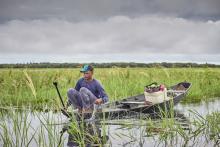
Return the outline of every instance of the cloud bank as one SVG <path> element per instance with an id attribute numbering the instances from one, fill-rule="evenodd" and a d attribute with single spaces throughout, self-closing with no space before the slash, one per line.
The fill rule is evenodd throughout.
<path id="1" fill-rule="evenodd" d="M 16 54 L 28 53 L 41 54 L 87 54 L 121 54 L 125 53 L 130 54 L 148 54 L 152 53 L 169 54 L 220 54 L 220 21 L 194 21 L 181 18 L 160 16 L 156 15 L 147 15 L 139 17 L 132 18 L 125 16 L 115 16 L 111 17 L 105 21 L 87 21 L 75 22 L 57 19 L 39 20 L 28 20 L 30 21 L 15 20 L 9 21 L 0 25 L 0 52 L 3 54 L 17 53 Z"/>
<path id="2" fill-rule="evenodd" d="M 60 62 L 71 61 L 129 61 L 141 61 L 145 62 L 147 57 L 151 61 L 189 61 L 220 62 L 220 8 L 220 1 L 218 0 L 158 0 L 91 0 L 36 0 L 0 0 L 0 63 L 7 62 L 24 62 L 35 61 L 39 62 L 56 61 Z"/>

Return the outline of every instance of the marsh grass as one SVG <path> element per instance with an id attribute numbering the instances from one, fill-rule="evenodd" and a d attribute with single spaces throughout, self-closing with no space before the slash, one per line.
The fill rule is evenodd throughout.
<path id="1" fill-rule="evenodd" d="M 183 101 L 183 103 L 197 103 L 203 101 L 207 101 L 214 97 L 220 97 L 220 69 L 216 68 L 161 68 L 113 68 L 95 69 L 95 78 L 100 80 L 109 96 L 111 102 L 113 101 L 137 94 L 143 93 L 144 87 L 146 85 L 153 82 L 163 83 L 167 86 L 170 86 L 179 82 L 188 81 L 192 83 L 192 87 L 188 96 Z M 45 110 L 45 108 L 59 110 L 60 106 L 60 102 L 52 83 L 54 81 L 58 81 L 61 94 L 66 100 L 66 92 L 70 87 L 74 87 L 76 82 L 81 76 L 78 69 L 0 69 L 0 105 L 3 106 L 29 106 L 34 109 Z"/>
<path id="2" fill-rule="evenodd" d="M 125 139 L 125 144 L 130 144 L 137 142 L 139 146 L 144 146 L 147 139 L 152 138 L 158 146 L 199 146 L 204 145 L 219 146 L 220 133 L 220 113 L 216 111 L 205 116 L 200 115 L 197 111 L 190 110 L 192 119 L 188 120 L 187 123 L 181 122 L 175 117 L 175 113 L 173 109 L 165 110 L 161 109 L 159 113 L 159 118 L 156 119 L 149 116 L 142 116 L 137 119 L 117 120 L 121 121 L 119 129 L 126 130 L 125 134 L 122 132 L 116 133 L 118 131 L 109 132 L 108 127 L 109 119 L 104 119 L 98 127 L 96 123 L 90 124 L 83 122 L 76 121 L 76 118 L 72 118 L 72 121 L 68 125 L 68 133 L 72 135 L 72 141 L 83 147 L 89 144 L 95 144 L 98 146 L 103 146 L 108 140 L 107 136 L 115 133 L 116 138 L 114 139 Z M 26 111 L 15 111 L 13 108 L 9 111 L 1 112 L 0 119 L 1 117 L 0 126 L 0 145 L 5 147 L 38 146 L 46 147 L 65 146 L 65 138 L 60 133 L 63 127 L 55 125 L 51 125 L 57 121 L 57 116 L 54 114 L 50 115 L 47 113 L 44 114 Z M 36 119 L 29 119 L 35 117 L 39 122 L 38 126 L 35 123 Z"/>
<path id="3" fill-rule="evenodd" d="M 1 139 L 5 147 L 7 146 L 11 147 L 12 146 L 18 147 L 23 146 L 28 146 L 33 139 L 33 137 L 35 133 L 35 131 L 34 130 L 33 134 L 28 134 L 29 131 L 33 131 L 31 125 L 30 126 L 31 122 L 26 119 L 28 118 L 26 113 L 16 114 L 15 113 L 17 112 L 12 111 L 7 117 L 11 116 L 10 117 L 10 119 L 8 118 L 3 118 L 1 121 Z M 2 117 L 4 117 L 3 115 Z"/>
<path id="4" fill-rule="evenodd" d="M 31 78 L 28 74 L 26 70 L 23 71 L 26 78 L 26 83 L 29 87 L 30 88 L 32 93 L 35 99 L 36 97 L 36 91 L 33 83 Z"/>
<path id="5" fill-rule="evenodd" d="M 68 126 L 68 130 L 67 131 L 70 136 L 69 139 L 69 143 L 73 145 L 73 144 L 77 146 L 83 147 L 88 146 L 98 146 L 102 147 L 103 146 L 107 146 L 108 139 L 108 135 L 106 122 L 104 114 L 102 118 L 100 118 L 102 121 L 102 123 L 97 123 L 96 121 L 88 122 L 84 121 L 87 120 L 82 116 L 84 115 L 80 116 L 82 117 L 73 115 L 72 117 L 71 115 L 71 120 Z"/>
<path id="6" fill-rule="evenodd" d="M 133 121 L 128 119 L 128 120 L 118 121 L 115 125 L 120 124 L 121 127 L 116 128 L 122 130 L 126 130 L 125 132 L 121 131 L 115 135 L 118 139 L 127 140 L 123 145 L 135 142 L 141 146 L 144 146 L 144 142 L 150 139 L 150 138 L 154 140 L 155 146 L 182 146 L 186 147 L 191 146 L 220 146 L 220 113 L 217 111 L 209 114 L 205 116 L 203 116 L 194 110 L 188 110 L 192 117 L 188 118 L 181 116 L 176 116 L 175 111 L 173 108 L 173 103 L 171 102 L 169 107 L 172 109 L 164 109 L 164 107 L 159 109 L 158 116 L 153 118 L 150 116 L 145 117 L 141 117 Z M 139 133 L 134 132 L 134 130 L 137 132 L 137 129 Z"/>
<path id="7" fill-rule="evenodd" d="M 7 147 L 22 147 L 35 146 L 48 147 L 52 147 L 63 146 L 64 141 L 64 137 L 60 139 L 60 135 L 59 130 L 60 132 L 60 127 L 55 125 L 50 125 L 54 122 L 57 121 L 57 118 L 49 113 L 44 115 L 37 113 L 33 112 L 31 113 L 28 111 L 19 111 L 12 108 L 1 112 L 0 117 L 1 117 L 0 124 L 0 146 Z"/>
<path id="8" fill-rule="evenodd" d="M 217 112 L 213 112 L 205 116 L 203 116 L 196 111 L 194 110 L 189 110 L 190 113 L 192 118 L 188 118 L 191 119 L 186 121 L 178 120 L 175 116 L 175 111 L 174 113 L 173 103 L 171 102 L 169 107 L 171 108 L 168 111 L 165 107 L 165 109 L 160 109 L 159 116 L 161 120 L 155 124 L 152 120 L 153 119 L 147 119 L 148 123 L 152 127 L 147 127 L 147 131 L 151 132 L 155 132 L 155 129 L 158 134 L 160 142 L 164 142 L 164 144 L 174 146 L 181 144 L 181 146 L 201 146 L 202 144 L 206 146 L 213 146 L 219 146 L 220 144 L 220 114 L 217 110 Z M 159 127 L 154 127 L 157 126 Z"/>
<path id="9" fill-rule="evenodd" d="M 34 144 L 38 146 L 64 146 L 64 138 L 59 136 L 60 127 L 49 125 L 57 118 L 46 116 L 42 116 L 36 113 L 36 116 L 40 122 L 39 128 L 33 127 L 34 122 L 30 119 L 30 111 L 34 114 L 36 110 L 46 111 L 47 110 L 58 110 L 61 106 L 55 90 L 52 84 L 53 81 L 58 81 L 61 94 L 65 97 L 67 88 L 74 87 L 77 80 L 81 76 L 77 69 L 0 69 L 0 107 L 10 111 L 1 111 L 0 130 L 0 137 L 1 147 L 13 146 L 17 147 L 24 146 L 31 146 Z M 183 103 L 187 103 L 207 101 L 211 98 L 220 96 L 220 69 L 204 68 L 174 68 L 170 69 L 164 68 L 111 68 L 109 69 L 95 69 L 95 77 L 101 81 L 105 88 L 109 96 L 111 101 L 117 100 L 132 95 L 143 93 L 144 86 L 155 81 L 159 83 L 164 83 L 168 86 L 183 81 L 191 81 L 193 85 L 188 96 L 184 99 Z M 195 119 L 191 120 L 187 129 L 182 124 L 178 124 L 174 115 L 173 106 L 171 102 L 171 110 L 160 109 L 160 120 L 155 120 L 149 117 L 145 118 L 140 118 L 139 124 L 135 124 L 143 127 L 139 130 L 138 137 L 131 131 L 126 134 L 117 134 L 119 138 L 125 136 L 129 139 L 127 143 L 138 141 L 140 146 L 144 144 L 146 137 L 151 137 L 159 139 L 159 143 L 170 144 L 174 146 L 180 142 L 184 146 L 198 145 L 201 137 L 206 138 L 206 142 L 212 142 L 212 145 L 219 145 L 220 131 L 220 116 L 219 112 L 214 112 L 206 116 L 202 116 L 195 111 L 191 111 L 192 115 Z M 74 141 L 84 147 L 89 142 L 97 142 L 101 147 L 102 143 L 98 133 L 91 134 L 87 128 L 83 123 L 79 125 L 77 121 L 73 121 L 70 125 L 69 133 L 77 134 Z M 104 142 L 107 141 L 108 128 L 106 124 L 102 123 L 101 128 Z M 128 128 L 129 131 L 134 127 L 130 122 L 120 128 Z M 19 113 L 20 107 L 24 110 L 30 110 Z"/>

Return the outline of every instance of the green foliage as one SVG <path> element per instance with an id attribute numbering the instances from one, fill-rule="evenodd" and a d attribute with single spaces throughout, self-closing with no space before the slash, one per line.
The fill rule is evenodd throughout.
<path id="1" fill-rule="evenodd" d="M 163 83 L 167 86 L 170 86 L 179 82 L 186 81 L 193 83 L 189 94 L 183 101 L 183 103 L 194 103 L 209 100 L 214 97 L 220 97 L 220 68 L 164 68 L 158 67 L 160 68 L 95 68 L 95 78 L 100 80 L 109 96 L 111 102 L 112 101 L 116 100 L 137 94 L 143 93 L 145 84 L 146 85 L 153 82 Z M 53 81 L 57 81 L 59 84 L 58 86 L 65 101 L 67 100 L 66 93 L 69 88 L 74 87 L 76 82 L 81 76 L 78 68 L 69 69 L 65 68 L 61 68 L 43 69 L 40 68 L 36 69 L 0 69 L 0 106 L 10 106 L 8 105 L 19 107 L 24 106 L 42 110 L 50 109 L 54 109 L 58 110 L 60 107 L 60 102 L 52 83 Z"/>

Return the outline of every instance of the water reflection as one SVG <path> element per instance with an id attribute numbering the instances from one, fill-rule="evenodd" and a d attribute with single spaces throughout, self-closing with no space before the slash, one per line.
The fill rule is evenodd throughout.
<path id="1" fill-rule="evenodd" d="M 76 118 L 72 118 L 73 120 L 63 127 L 61 133 L 61 138 L 65 132 L 68 134 L 68 138 L 67 145 L 68 147 L 83 146 L 89 147 L 94 146 L 103 146 L 108 141 L 109 137 L 105 133 L 103 130 L 103 126 L 98 122 L 94 120 L 89 120 L 90 117 L 88 116 L 85 117 L 79 116 L 77 114 Z"/>
<path id="2" fill-rule="evenodd" d="M 168 118 L 163 120 L 160 115 L 152 114 L 154 115 L 135 113 L 130 113 L 130 115 L 108 120 L 100 120 L 88 125 L 86 124 L 80 126 L 79 124 L 75 125 L 70 123 L 68 119 L 59 113 L 51 113 L 53 112 L 45 113 L 41 112 L 19 111 L 12 110 L 6 111 L 1 111 L 0 120 L 0 147 L 5 145 L 4 139 L 8 139 L 14 143 L 21 144 L 22 136 L 18 133 L 23 130 L 22 128 L 30 124 L 30 126 L 25 132 L 27 136 L 26 143 L 34 136 L 29 145 L 32 146 L 41 146 L 51 144 L 55 146 L 59 143 L 62 146 L 74 146 L 74 143 L 82 143 L 82 141 L 91 146 L 97 144 L 101 145 L 106 144 L 113 146 L 171 146 L 169 145 L 178 146 L 183 146 L 184 144 L 198 146 L 214 146 L 212 140 L 206 138 L 211 134 L 200 133 L 195 139 L 195 143 L 193 139 L 185 142 L 189 138 L 192 133 L 192 116 L 189 112 L 188 109 L 199 111 L 197 112 L 203 116 L 214 111 L 220 111 L 220 99 L 214 99 L 216 100 L 206 103 L 186 105 L 182 105 L 180 104 L 175 107 L 174 116 L 174 120 Z M 175 126 L 181 132 L 177 132 L 173 133 L 169 128 Z M 68 126 L 79 126 L 72 129 Z M 7 138 L 7 132 L 12 138 Z M 169 139 L 173 137 L 175 139 Z M 82 134 L 83 132 L 87 133 Z"/>
<path id="3" fill-rule="evenodd" d="M 84 145 L 89 147 L 92 146 L 102 146 L 107 143 L 108 145 L 117 146 L 122 146 L 120 145 L 126 146 L 130 144 L 138 144 L 138 146 L 144 146 L 150 140 L 153 140 L 148 138 L 159 134 L 162 132 L 166 131 L 163 127 L 162 129 L 160 124 L 161 116 L 154 114 L 150 114 L 133 113 L 129 116 L 125 116 L 118 119 L 113 119 L 101 120 L 88 123 L 89 122 L 84 122 L 78 121 L 70 122 L 68 125 L 64 126 L 61 132 L 61 137 L 66 131 L 68 135 L 68 139 L 67 146 L 69 147 L 78 146 L 82 146 Z M 183 130 L 189 130 L 189 119 L 183 115 L 180 111 L 174 111 L 174 124 L 181 126 Z M 158 124 L 158 126 L 150 126 L 148 119 L 151 123 Z M 102 128 L 106 125 L 106 130 Z M 123 143 L 119 143 L 121 139 Z"/>

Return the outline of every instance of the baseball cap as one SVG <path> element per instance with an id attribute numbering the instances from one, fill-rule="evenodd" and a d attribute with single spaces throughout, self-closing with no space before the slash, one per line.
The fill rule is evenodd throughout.
<path id="1" fill-rule="evenodd" d="M 93 71 L 93 67 L 90 65 L 86 64 L 81 68 L 80 72 L 82 72 Z"/>

